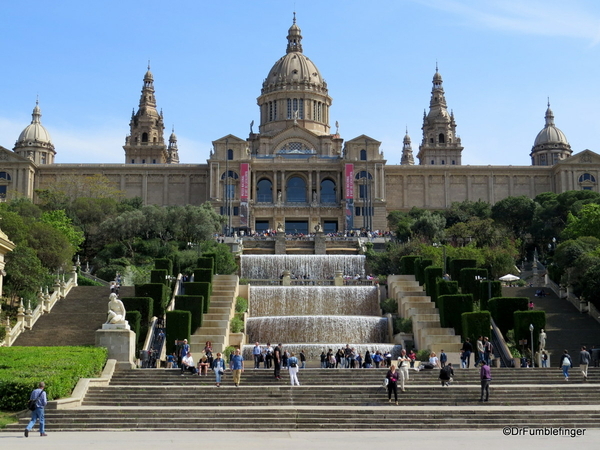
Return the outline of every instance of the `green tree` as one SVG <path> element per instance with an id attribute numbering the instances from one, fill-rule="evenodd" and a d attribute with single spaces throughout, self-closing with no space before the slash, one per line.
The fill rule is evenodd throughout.
<path id="1" fill-rule="evenodd" d="M 66 214 L 64 210 L 56 210 L 45 212 L 41 215 L 40 221 L 50 226 L 63 234 L 71 246 L 74 251 L 77 251 L 85 239 L 83 232 L 77 229 L 72 225 L 72 221 Z"/>
<path id="2" fill-rule="evenodd" d="M 563 238 L 569 239 L 573 239 L 584 236 L 591 236 L 596 238 L 600 238 L 600 204 L 587 204 L 582 207 L 577 217 L 572 213 L 568 213 L 567 225 L 562 235 Z"/>
<path id="3" fill-rule="evenodd" d="M 443 216 L 435 212 L 425 211 L 420 216 L 412 225 L 411 230 L 415 236 L 417 236 L 429 242 L 438 242 L 443 239 L 446 220 Z"/>
<path id="4" fill-rule="evenodd" d="M 517 238 L 524 238 L 526 234 L 531 228 L 536 207 L 536 203 L 528 197 L 524 196 L 519 196 L 515 197 L 508 197 L 496 203 L 492 208 L 492 219 L 498 224 L 502 224 L 512 231 Z"/>
<path id="5" fill-rule="evenodd" d="M 6 255 L 6 276 L 4 289 L 7 295 L 14 298 L 20 297 L 28 299 L 34 299 L 41 286 L 48 285 L 47 277 L 49 272 L 43 266 L 35 251 L 31 248 L 24 245 L 20 245 Z"/>

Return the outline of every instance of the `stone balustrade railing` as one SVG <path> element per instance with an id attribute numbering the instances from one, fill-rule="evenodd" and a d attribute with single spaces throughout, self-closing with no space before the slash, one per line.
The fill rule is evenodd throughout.
<path id="1" fill-rule="evenodd" d="M 74 265 L 67 281 L 63 274 L 62 279 L 55 279 L 54 290 L 50 295 L 47 286 L 44 292 L 41 287 L 38 296 L 38 303 L 35 309 L 31 310 L 30 300 L 25 308 L 22 298 L 17 313 L 17 321 L 15 325 L 11 326 L 9 318 L 5 324 L 6 334 L 3 342 L 0 342 L 0 346 L 11 346 L 16 340 L 21 333 L 27 329 L 32 329 L 34 325 L 41 316 L 50 312 L 58 300 L 65 297 L 73 287 L 77 286 L 77 271 Z"/>

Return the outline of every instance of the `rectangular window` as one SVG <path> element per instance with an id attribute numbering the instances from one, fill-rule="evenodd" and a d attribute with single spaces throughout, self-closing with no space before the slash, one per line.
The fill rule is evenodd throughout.
<path id="1" fill-rule="evenodd" d="M 300 99 L 299 102 L 299 118 L 302 119 L 304 118 L 304 106 L 303 99 Z"/>
<path id="2" fill-rule="evenodd" d="M 287 99 L 287 119 L 291 119 L 292 117 L 292 103 L 291 99 Z"/>

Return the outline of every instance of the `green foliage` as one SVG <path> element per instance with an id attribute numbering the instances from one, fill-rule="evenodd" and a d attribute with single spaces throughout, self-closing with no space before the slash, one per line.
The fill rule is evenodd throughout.
<path id="1" fill-rule="evenodd" d="M 175 309 L 183 311 L 189 311 L 191 314 L 191 327 L 192 335 L 198 328 L 202 327 L 204 310 L 204 297 L 195 295 L 179 295 L 175 297 Z"/>
<path id="2" fill-rule="evenodd" d="M 476 342 L 479 336 L 490 336 L 491 320 L 491 314 L 487 311 L 482 311 L 478 312 L 468 312 L 462 314 L 462 338 L 469 338 L 474 343 Z"/>
<path id="3" fill-rule="evenodd" d="M 153 300 L 153 315 L 157 317 L 162 317 L 170 300 L 170 290 L 163 283 L 147 283 L 149 284 L 137 285 L 135 287 L 135 297 L 151 297 Z"/>
<path id="4" fill-rule="evenodd" d="M 164 284 L 169 287 L 170 283 L 167 279 L 168 272 L 164 269 L 155 269 L 150 271 L 150 283 L 160 283 Z"/>
<path id="5" fill-rule="evenodd" d="M 396 318 L 393 322 L 393 334 L 401 333 L 405 333 L 410 334 L 413 332 L 413 326 L 412 319 L 408 318 Z"/>
<path id="6" fill-rule="evenodd" d="M 211 269 L 207 268 L 198 268 L 194 270 L 194 281 L 197 282 L 205 282 L 212 283 L 213 277 L 213 273 Z"/>
<path id="7" fill-rule="evenodd" d="M 127 312 L 132 311 L 137 311 L 140 313 L 141 323 L 147 325 L 149 324 L 152 319 L 153 315 L 153 309 L 154 300 L 150 297 L 123 297 L 121 299 Z"/>
<path id="8" fill-rule="evenodd" d="M 67 240 L 72 248 L 77 251 L 85 239 L 83 232 L 74 227 L 72 223 L 72 219 L 68 217 L 64 210 L 54 210 L 45 212 L 40 216 L 40 221 L 49 225 L 59 231 Z"/>
<path id="9" fill-rule="evenodd" d="M 24 409 L 30 394 L 40 381 L 44 381 L 46 385 L 46 390 L 49 400 L 69 397 L 79 378 L 99 376 L 107 358 L 107 352 L 106 348 L 88 347 L 0 347 L 0 360 L 2 364 L 0 368 L 0 409 L 6 411 L 19 411 Z"/>
<path id="10" fill-rule="evenodd" d="M 403 256 L 400 260 L 400 274 L 407 275 L 416 275 L 416 269 L 415 265 L 420 256 L 414 255 L 409 256 Z"/>
<path id="11" fill-rule="evenodd" d="M 480 298 L 480 278 L 487 278 L 488 274 L 486 269 L 469 268 L 465 268 L 460 271 L 459 285 L 462 293 L 465 294 L 472 294 L 475 302 L 479 302 Z"/>
<path id="12" fill-rule="evenodd" d="M 577 216 L 570 212 L 567 217 L 567 225 L 562 234 L 562 239 L 575 239 L 579 237 L 588 236 L 594 237 L 598 239 L 600 238 L 600 204 L 587 204 L 582 207 Z"/>
<path id="13" fill-rule="evenodd" d="M 86 277 L 79 274 L 77 279 L 78 281 L 78 285 L 81 286 L 103 286 L 103 284 L 101 283 Z"/>
<path id="14" fill-rule="evenodd" d="M 1 342 L 5 339 L 6 335 L 6 329 L 4 325 L 0 325 L 0 342 Z"/>
<path id="15" fill-rule="evenodd" d="M 226 347 L 223 353 L 223 359 L 226 361 L 228 361 L 231 354 L 235 352 L 236 348 L 232 346 L 227 346 L 229 347 Z"/>
<path id="16" fill-rule="evenodd" d="M 455 328 L 456 334 L 463 335 L 462 324 L 462 314 L 464 313 L 473 311 L 473 299 L 471 294 L 457 294 L 453 295 L 441 295 L 438 299 L 441 326 L 446 327 Z"/>
<path id="17" fill-rule="evenodd" d="M 202 269 L 209 269 L 214 275 L 215 264 L 216 254 L 212 252 L 211 256 L 205 256 L 198 258 L 197 264 L 197 268 Z"/>
<path id="18" fill-rule="evenodd" d="M 423 349 L 416 352 L 416 361 L 424 361 L 428 362 L 430 357 L 431 351 L 430 349 Z"/>
<path id="19" fill-rule="evenodd" d="M 509 330 L 514 328 L 514 324 L 513 315 L 515 311 L 526 311 L 528 308 L 529 299 L 526 297 L 502 297 L 498 298 L 493 298 L 488 302 L 489 310 L 496 324 L 503 334 L 506 334 Z"/>
<path id="20" fill-rule="evenodd" d="M 383 299 L 380 304 L 383 314 L 398 314 L 398 301 L 392 298 L 388 298 L 384 300 Z"/>
<path id="21" fill-rule="evenodd" d="M 517 238 L 522 238 L 531 227 L 533 222 L 534 215 L 536 208 L 536 203 L 528 197 L 524 196 L 518 196 L 508 197 L 496 203 L 492 206 L 492 218 L 498 224 L 505 226 L 511 230 Z"/>
<path id="22" fill-rule="evenodd" d="M 434 302 L 437 295 L 437 280 L 442 279 L 443 275 L 443 268 L 439 267 L 429 266 L 424 271 L 424 279 L 426 290 L 426 294 L 431 297 Z"/>
<path id="23" fill-rule="evenodd" d="M 446 224 L 446 220 L 443 215 L 442 215 L 437 212 L 426 211 L 412 224 L 411 228 L 412 234 L 428 243 L 439 242 L 444 236 L 444 229 Z"/>
<path id="24" fill-rule="evenodd" d="M 236 313 L 245 313 L 248 309 L 248 301 L 245 297 L 238 296 L 236 300 L 235 309 Z"/>
<path id="25" fill-rule="evenodd" d="M 214 273 L 224 275 L 235 274 L 238 270 L 238 265 L 236 264 L 234 256 L 229 247 L 225 244 L 220 244 L 213 240 L 202 242 L 201 248 L 204 252 L 203 257 L 212 257 L 214 260 Z"/>
<path id="26" fill-rule="evenodd" d="M 202 296 L 204 299 L 204 313 L 208 313 L 208 310 L 210 305 L 211 287 L 211 283 L 201 282 L 185 282 L 184 287 L 186 295 L 191 295 Z"/>
<path id="27" fill-rule="evenodd" d="M 244 323 L 243 320 L 236 316 L 234 316 L 230 321 L 230 332 L 233 333 L 238 333 L 242 331 L 244 327 Z"/>
<path id="28" fill-rule="evenodd" d="M 443 295 L 454 295 L 459 293 L 458 282 L 456 281 L 452 281 L 441 279 L 436 282 L 436 295 L 431 299 L 435 302 L 436 308 L 440 309 L 439 297 Z"/>
<path id="29" fill-rule="evenodd" d="M 191 328 L 192 314 L 188 311 L 173 310 L 173 311 L 166 311 L 166 349 L 167 353 L 171 353 L 177 350 L 175 342 L 190 338 L 191 334 Z"/>
<path id="30" fill-rule="evenodd" d="M 533 346 L 535 352 L 539 347 L 539 336 L 540 330 L 546 327 L 546 320 L 545 311 L 514 311 L 514 337 L 516 342 L 526 339 L 529 343 L 529 349 L 531 346 L 530 342 L 531 340 L 531 333 L 529 329 L 530 324 L 534 326 L 533 339 L 534 339 Z"/>
<path id="31" fill-rule="evenodd" d="M 502 297 L 502 283 L 499 281 L 482 281 L 480 284 L 480 311 L 489 311 L 489 307 L 488 302 L 490 298 L 498 297 Z M 491 283 L 491 289 L 489 288 Z M 490 289 L 491 291 L 491 297 L 490 294 Z"/>
<path id="32" fill-rule="evenodd" d="M 141 312 L 134 310 L 126 310 L 126 319 L 129 323 L 131 330 L 135 333 L 136 337 L 136 347 L 135 354 L 138 354 L 139 349 L 142 347 L 147 333 L 148 326 L 142 327 L 146 330 L 145 334 L 142 330 L 141 321 Z"/>
<path id="33" fill-rule="evenodd" d="M 432 259 L 422 257 L 417 261 L 415 263 L 415 277 L 418 282 L 421 285 L 425 284 L 425 277 L 424 270 L 428 267 L 432 265 L 433 263 Z"/>
<path id="34" fill-rule="evenodd" d="M 168 276 L 169 275 L 174 275 L 173 270 L 173 263 L 171 259 L 167 258 L 158 258 L 154 259 L 155 269 L 161 269 L 166 270 Z"/>
<path id="35" fill-rule="evenodd" d="M 462 269 L 467 268 L 477 268 L 477 261 L 474 259 L 461 259 L 457 258 L 450 261 L 449 269 L 449 273 L 452 279 L 453 280 L 460 281 L 460 273 Z"/>

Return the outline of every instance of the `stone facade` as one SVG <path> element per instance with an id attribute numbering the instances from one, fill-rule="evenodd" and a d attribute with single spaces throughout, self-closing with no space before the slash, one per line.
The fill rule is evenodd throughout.
<path id="1" fill-rule="evenodd" d="M 212 203 L 218 212 L 227 216 L 226 231 L 276 229 L 280 223 L 287 232 L 312 233 L 319 223 L 325 233 L 355 229 L 386 230 L 388 212 L 413 208 L 440 209 L 464 200 L 496 202 L 509 196 L 524 195 L 532 198 L 541 193 L 583 189 L 598 191 L 600 156 L 588 149 L 573 155 L 565 135 L 555 126 L 553 113 L 548 104 L 545 127 L 538 133 L 531 150 L 532 166 L 462 166 L 463 147 L 456 133 L 457 123 L 452 112 L 448 112 L 441 75 L 437 69 L 433 77 L 429 111 L 424 113 L 421 141 L 415 164 L 410 136 L 405 134 L 400 165 L 388 164 L 380 148 L 382 143 L 364 134 L 346 141 L 329 124 L 329 109 L 333 101 L 328 92 L 328 87 L 316 66 L 303 52 L 301 31 L 295 19 L 287 35 L 286 54 L 275 63 L 266 76 L 257 100 L 260 112 L 260 121 L 257 131 L 251 124 L 248 138 L 241 138 L 231 134 L 215 140 L 207 164 L 180 164 L 176 138 L 174 131 L 165 145 L 162 111 L 158 112 L 150 68 L 144 76 L 138 111 L 132 113 L 129 133 L 124 146 L 125 164 L 54 164 L 55 150 L 48 133 L 41 124 L 41 110 L 36 103 L 32 122 L 21 134 L 12 152 L 0 146 L 0 201 L 19 195 L 35 199 L 35 192 L 66 176 L 103 174 L 129 197 L 141 197 L 145 204 L 174 205 Z"/>

